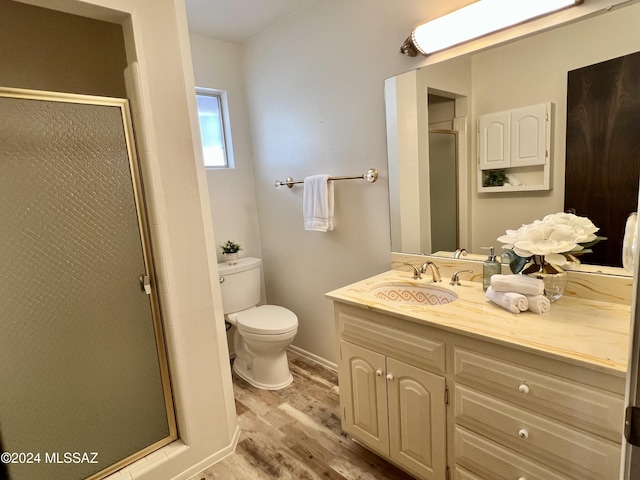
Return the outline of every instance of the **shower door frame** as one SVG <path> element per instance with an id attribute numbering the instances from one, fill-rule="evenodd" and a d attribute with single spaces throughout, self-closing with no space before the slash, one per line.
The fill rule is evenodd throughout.
<path id="1" fill-rule="evenodd" d="M 131 179 L 143 260 L 145 268 L 144 276 L 149 279 L 148 293 L 163 394 L 169 432 L 168 436 L 121 460 L 85 478 L 85 480 L 99 480 L 123 468 L 178 439 L 178 432 L 170 376 L 170 371 L 162 322 L 161 309 L 153 260 L 151 236 L 146 208 L 141 167 L 136 153 L 134 132 L 131 113 L 128 100 L 120 98 L 6 87 L 0 87 L 0 97 L 102 106 L 116 107 L 120 110 Z M 146 290 L 142 277 L 141 288 Z"/>

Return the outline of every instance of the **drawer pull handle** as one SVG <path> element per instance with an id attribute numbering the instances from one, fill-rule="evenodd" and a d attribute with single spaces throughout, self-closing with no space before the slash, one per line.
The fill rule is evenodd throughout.
<path id="1" fill-rule="evenodd" d="M 376 370 L 376 376 L 381 377 L 383 373 L 381 369 Z"/>
<path id="2" fill-rule="evenodd" d="M 521 429 L 518 431 L 518 435 L 520 438 L 527 439 L 529 436 L 529 434 L 527 430 L 525 429 Z"/>
<path id="3" fill-rule="evenodd" d="M 386 377 L 388 381 L 392 381 L 394 378 L 394 377 L 390 372 Z"/>
<path id="4" fill-rule="evenodd" d="M 530 389 L 528 385 L 524 383 L 523 383 L 519 385 L 518 389 L 520 393 L 527 394 L 529 393 Z"/>

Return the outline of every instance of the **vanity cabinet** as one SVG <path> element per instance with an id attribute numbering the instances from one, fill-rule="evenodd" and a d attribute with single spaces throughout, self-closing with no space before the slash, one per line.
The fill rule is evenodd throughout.
<path id="1" fill-rule="evenodd" d="M 407 471 L 420 478 L 434 480 L 446 478 L 446 386 L 444 376 L 426 370 L 424 362 L 406 362 L 406 348 L 429 355 L 441 353 L 441 343 L 428 341 L 424 342 L 405 335 L 393 336 L 393 332 L 381 325 L 370 324 L 369 319 L 348 315 L 344 317 L 349 333 L 365 328 L 368 332 L 366 337 L 355 334 L 347 334 L 349 341 L 341 340 L 339 344 L 340 353 L 339 378 L 343 430 L 371 449 L 388 458 Z"/>
<path id="2" fill-rule="evenodd" d="M 364 307 L 334 302 L 339 346 L 339 382 L 343 430 L 357 440 L 420 479 L 489 480 L 610 480 L 618 478 L 623 421 L 624 377 L 577 362 L 564 362 L 561 357 L 544 355 L 501 342 L 494 342 L 448 328 L 387 314 Z"/>
<path id="3" fill-rule="evenodd" d="M 397 464 L 424 478 L 433 479 L 441 478 L 446 469 L 445 398 L 445 383 L 444 378 L 395 359 L 344 341 L 340 343 L 341 365 L 340 372 L 343 415 L 343 429 L 371 448 L 394 460 Z"/>

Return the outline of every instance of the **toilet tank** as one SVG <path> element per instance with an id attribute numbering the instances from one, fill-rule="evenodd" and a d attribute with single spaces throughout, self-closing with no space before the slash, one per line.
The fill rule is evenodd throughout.
<path id="1" fill-rule="evenodd" d="M 223 305 L 223 309 L 225 314 L 241 311 L 259 304 L 261 295 L 261 260 L 257 258 L 247 257 L 239 259 L 237 263 L 233 265 L 226 263 L 218 264 Z"/>

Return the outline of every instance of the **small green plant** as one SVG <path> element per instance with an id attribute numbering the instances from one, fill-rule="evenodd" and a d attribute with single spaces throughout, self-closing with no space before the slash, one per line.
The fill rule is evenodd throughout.
<path id="1" fill-rule="evenodd" d="M 504 169 L 496 169 L 492 170 L 488 170 L 484 172 L 483 185 L 484 187 L 499 186 L 503 186 L 507 180 L 507 176 Z"/>
<path id="2" fill-rule="evenodd" d="M 219 246 L 222 250 L 223 254 L 225 254 L 236 253 L 243 249 L 242 248 L 239 244 L 229 240 L 224 244 Z"/>

